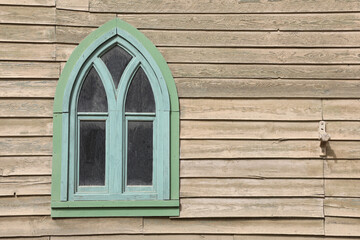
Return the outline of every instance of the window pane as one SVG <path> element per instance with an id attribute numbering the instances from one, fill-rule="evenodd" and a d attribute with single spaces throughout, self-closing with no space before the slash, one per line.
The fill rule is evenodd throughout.
<path id="1" fill-rule="evenodd" d="M 155 112 L 155 103 L 153 94 L 151 86 L 149 81 L 145 73 L 141 67 L 140 67 L 135 74 L 132 80 L 127 94 L 125 108 L 125 112 Z"/>
<path id="2" fill-rule="evenodd" d="M 93 66 L 88 73 L 85 79 L 81 88 L 78 103 L 78 112 L 107 112 L 108 106 L 107 99 L 104 87 L 99 75 Z"/>
<path id="3" fill-rule="evenodd" d="M 128 64 L 132 58 L 132 56 L 127 52 L 125 50 L 118 46 L 114 46 L 101 57 L 102 61 L 104 62 L 112 76 L 114 83 L 116 89 L 118 85 L 122 74 Z"/>
<path id="4" fill-rule="evenodd" d="M 98 121 L 80 120 L 80 151 L 79 184 L 80 186 L 87 185 L 104 185 L 105 183 L 105 121 Z"/>
<path id="5" fill-rule="evenodd" d="M 128 121 L 128 134 L 127 165 L 127 185 L 152 185 L 153 159 L 153 122 L 147 121 Z"/>

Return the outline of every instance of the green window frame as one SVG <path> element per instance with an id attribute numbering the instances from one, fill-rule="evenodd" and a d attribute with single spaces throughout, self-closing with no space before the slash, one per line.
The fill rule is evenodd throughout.
<path id="1" fill-rule="evenodd" d="M 135 28 L 117 18 L 108 22 L 93 32 L 80 43 L 71 55 L 62 72 L 55 92 L 53 123 L 53 150 L 51 212 L 52 217 L 90 217 L 113 216 L 179 216 L 179 103 L 175 84 L 169 68 L 165 60 L 151 41 Z M 105 185 L 100 187 L 96 186 L 85 187 L 78 184 L 78 162 L 77 151 L 79 139 L 79 120 L 104 120 L 106 127 L 106 152 Z M 128 121 L 153 121 L 153 184 L 149 186 L 129 186 L 125 185 L 126 177 L 126 165 L 127 125 Z M 92 112 L 77 113 L 76 106 L 80 90 L 85 77 L 91 67 L 95 68 L 101 79 L 107 96 L 108 106 L 108 112 L 104 113 Z M 156 108 L 155 113 L 125 113 L 126 94 L 134 74 L 139 67 L 143 69 L 147 76 L 153 92 Z M 120 46 L 133 56 L 124 72 L 117 90 L 112 80 L 111 75 L 103 61 L 99 60 L 102 54 L 115 45 Z M 110 130 L 119 134 L 109 134 Z M 120 153 L 117 146 L 122 146 Z"/>

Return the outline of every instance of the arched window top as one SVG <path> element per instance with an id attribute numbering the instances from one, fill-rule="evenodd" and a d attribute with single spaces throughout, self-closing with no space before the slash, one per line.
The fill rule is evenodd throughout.
<path id="1" fill-rule="evenodd" d="M 118 19 L 114 19 L 97 29 L 81 42 L 71 55 L 62 72 L 56 91 L 54 105 L 54 118 L 52 194 L 52 217 L 82 216 L 83 211 L 77 211 L 75 206 L 88 207 L 87 216 L 109 216 L 104 212 L 111 212 L 110 215 L 129 216 L 136 214 L 140 216 L 176 216 L 179 212 L 179 108 L 175 84 L 165 60 L 150 40 L 130 25 Z M 133 212 L 128 209 L 139 207 L 144 209 L 145 205 L 147 210 L 141 215 L 141 211 Z M 112 209 L 100 210 L 105 206 L 112 206 Z M 155 211 L 148 211 L 153 207 Z"/>

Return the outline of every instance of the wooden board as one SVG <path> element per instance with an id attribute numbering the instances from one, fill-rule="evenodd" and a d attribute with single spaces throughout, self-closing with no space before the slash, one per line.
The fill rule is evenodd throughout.
<path id="1" fill-rule="evenodd" d="M 50 205 L 51 201 L 50 196 L 38 196 L 34 197 L 33 196 L 29 197 L 6 197 L 0 198 L 0 216 L 25 216 L 30 215 L 28 216 L 35 215 L 50 215 Z"/>
<path id="2" fill-rule="evenodd" d="M 331 139 L 334 140 L 360 140 L 360 122 L 340 121 L 329 121 L 327 122 L 326 123 L 326 131 L 331 135 Z"/>
<path id="3" fill-rule="evenodd" d="M 182 120 L 180 124 L 180 135 L 181 139 L 318 139 L 318 122 L 263 122 L 255 121 L 257 122 L 249 121 L 194 121 Z"/>
<path id="4" fill-rule="evenodd" d="M 197 198 L 189 199 L 183 198 L 181 201 L 181 205 L 180 218 L 220 218 L 243 217 L 296 217 L 319 218 L 323 217 L 323 200 L 315 198 L 306 199 L 302 198 L 255 198 L 257 199 L 249 198 L 240 199 L 230 198 Z"/>
<path id="5" fill-rule="evenodd" d="M 321 100 L 303 100 L 295 99 L 297 100 L 285 99 L 253 99 L 249 100 L 241 99 L 180 99 L 180 115 L 181 119 L 192 119 L 235 120 L 310 120 L 321 121 Z"/>
<path id="6" fill-rule="evenodd" d="M 348 218 L 330 217 L 326 217 L 325 220 L 325 234 L 328 236 L 360 236 L 360 227 L 359 229 L 360 222 L 360 218 Z"/>
<path id="7" fill-rule="evenodd" d="M 183 233 L 185 229 L 188 234 L 197 233 L 220 234 L 226 233 L 227 234 L 292 234 L 315 235 L 319 235 L 323 233 L 323 219 L 220 219 L 216 220 L 212 219 L 196 220 L 188 219 L 184 220 L 180 219 L 179 220 L 163 218 L 144 218 L 144 232 L 148 234 L 151 233 Z"/>
<path id="8" fill-rule="evenodd" d="M 9 5 L 13 5 L 30 6 L 55 6 L 55 0 L 0 0 L 0 4 Z"/>
<path id="9" fill-rule="evenodd" d="M 103 12 L 116 12 L 123 13 L 127 12 L 146 13 L 223 13 L 248 13 L 257 12 L 261 13 L 282 12 L 294 12 L 298 13 L 307 12 L 337 12 L 346 11 L 348 12 L 360 10 L 360 5 L 357 1 L 335 0 L 329 0 L 325 2 L 320 0 L 315 0 L 310 2 L 305 0 L 293 0 L 265 1 L 243 0 L 239 1 L 231 0 L 219 0 L 214 2 L 205 0 L 192 1 L 190 2 L 185 0 L 171 1 L 164 1 L 160 4 L 156 2 L 150 1 L 135 0 L 130 2 L 123 0 L 90 0 L 90 11 Z"/>
<path id="10" fill-rule="evenodd" d="M 0 41 L 23 42 L 30 42 L 34 43 L 45 42 L 43 43 L 50 42 L 54 42 L 55 40 L 55 27 L 53 26 L 37 26 L 15 25 L 7 25 L 4 24 L 0 25 Z"/>
<path id="11" fill-rule="evenodd" d="M 325 216 L 352 217 L 360 217 L 360 199 L 358 198 L 325 198 L 324 203 L 324 210 Z"/>
<path id="12" fill-rule="evenodd" d="M 158 235 L 154 234 L 156 235 L 104 235 L 82 236 L 55 236 L 50 238 L 53 240 L 107 240 L 170 240 L 168 239 L 175 240 L 185 240 L 183 239 L 190 240 L 233 240 L 233 236 L 229 235 L 189 235 L 181 234 L 183 235 Z"/>
<path id="13" fill-rule="evenodd" d="M 53 104 L 53 100 L 46 99 L 40 100 L 36 99 L 31 101 L 24 99 L 2 99 L 0 102 L 0 117 L 52 117 Z"/>
<path id="14" fill-rule="evenodd" d="M 53 80 L 0 80 L 0 97 L 11 98 L 15 97 L 20 98 L 52 98 L 54 97 L 57 84 L 57 81 Z"/>
<path id="15" fill-rule="evenodd" d="M 50 195 L 51 191 L 51 176 L 25 176 L 27 177 L 22 176 L 23 177 L 0 177 L 0 196 L 19 196 L 32 195 L 30 196 L 39 195 Z M 2 233 L 4 232 L 0 231 Z M 1 231 L 1 226 L 0 229 Z"/>
<path id="16" fill-rule="evenodd" d="M 63 44 L 56 44 L 56 60 L 59 61 L 67 61 L 70 56 L 77 45 Z"/>
<path id="17" fill-rule="evenodd" d="M 140 233 L 142 226 L 142 218 L 86 218 L 88 219 L 80 218 L 69 218 L 53 220 L 50 216 L 39 217 L 0 217 L 0 232 L 3 237 L 38 236 L 61 235 L 80 235 L 103 234 L 129 234 Z"/>
<path id="18" fill-rule="evenodd" d="M 108 21 L 116 17 L 116 14 L 101 14 L 85 12 L 84 12 L 61 10 L 58 9 L 56 12 L 56 22 L 57 26 L 81 26 L 94 27 L 98 27 L 102 25 Z"/>
<path id="19" fill-rule="evenodd" d="M 45 78 L 49 79 L 50 78 L 55 79 L 59 77 L 60 67 L 59 63 L 53 62 L 39 63 L 41 62 L 0 62 L 0 78 L 4 79 L 13 78 L 32 78 L 37 79 Z"/>
<path id="20" fill-rule="evenodd" d="M 279 235 L 275 236 L 267 236 L 263 235 L 259 236 L 249 235 L 234 235 L 234 240 L 350 240 L 349 238 L 335 237 L 336 238 L 332 237 L 321 236 L 317 237 L 301 236 L 293 236 L 295 235 L 289 236 L 283 236 Z M 354 238 L 351 240 L 359 240 L 358 238 Z"/>
<path id="21" fill-rule="evenodd" d="M 51 25 L 55 24 L 55 8 L 33 7 L 11 6 L 0 6 L 0 23 L 33 24 L 37 24 L 35 25 L 42 24 Z"/>
<path id="22" fill-rule="evenodd" d="M 0 176 L 21 176 L 32 175 L 36 176 L 47 175 L 51 175 L 51 167 L 52 159 L 50 156 L 46 157 L 36 156 L 28 157 L 0 157 Z"/>
<path id="23" fill-rule="evenodd" d="M 180 174 L 181 178 L 201 177 L 206 178 L 252 178 L 256 179 L 267 178 L 323 178 L 323 160 L 290 160 L 292 159 L 274 160 L 270 159 L 264 160 L 244 160 L 182 160 L 180 163 Z"/>
<path id="24" fill-rule="evenodd" d="M 351 100 L 347 100 L 343 99 L 345 100 L 324 100 L 323 103 L 323 114 L 324 120 L 360 120 L 360 115 L 358 114 L 354 114 L 355 112 L 359 112 L 360 106 L 360 100 L 358 99 Z"/>
<path id="25" fill-rule="evenodd" d="M 360 178 L 360 160 L 340 160 L 337 159 L 333 160 L 326 160 L 324 163 L 324 174 L 325 178 Z"/>
<path id="26" fill-rule="evenodd" d="M 71 27 L 57 26 L 56 31 L 56 37 L 57 43 L 78 43 L 80 42 L 93 31 L 97 28 L 77 27 Z"/>
<path id="27" fill-rule="evenodd" d="M 7 136 L 52 136 L 53 128 L 52 118 L 0 118 L 0 137 Z"/>
<path id="28" fill-rule="evenodd" d="M 228 141 L 220 140 L 181 140 L 180 158 L 185 159 L 208 159 L 217 158 L 221 159 L 226 158 L 319 158 L 320 150 L 319 141 L 286 141 L 278 140 L 280 141 L 248 140 L 226 140 Z"/>
<path id="29" fill-rule="evenodd" d="M 181 197 L 256 197 L 321 197 L 324 195 L 323 180 L 319 179 L 234 179 L 198 178 L 188 178 L 180 180 L 180 193 Z"/>
<path id="30" fill-rule="evenodd" d="M 77 1 L 69 0 L 56 0 L 56 8 L 58 9 L 62 9 L 77 10 L 88 11 L 89 7 L 89 0 L 75 0 Z"/>
<path id="31" fill-rule="evenodd" d="M 327 145 L 327 158 L 334 159 L 360 159 L 360 150 L 358 147 L 360 142 L 356 141 L 330 141 Z"/>
<path id="32" fill-rule="evenodd" d="M 138 14 L 118 14 L 119 18 L 129 23 L 137 28 L 144 29 L 189 30 L 236 30 L 244 31 L 248 30 L 299 31 L 303 30 L 308 31 L 329 31 L 360 30 L 359 24 L 360 16 L 358 13 L 316 14 L 266 14 L 266 17 L 262 14 L 174 14 L 165 13 L 161 14 Z M 219 7 L 218 11 L 222 9 Z"/>
<path id="33" fill-rule="evenodd" d="M 47 156 L 52 155 L 52 137 L 20 137 L 22 138 L 16 137 L 5 137 L 0 139 L 0 156 L 19 156 L 28 155 L 26 156 L 32 155 Z"/>
<path id="34" fill-rule="evenodd" d="M 34 44 L 14 43 L 0 43 L 0 60 L 19 60 L 19 59 L 23 61 L 27 60 L 40 61 L 50 61 L 55 60 L 55 45 L 51 44 Z"/>
<path id="35" fill-rule="evenodd" d="M 355 197 L 355 198 L 360 196 L 360 180 L 351 180 L 331 179 L 325 179 L 325 196 L 328 197 Z"/>

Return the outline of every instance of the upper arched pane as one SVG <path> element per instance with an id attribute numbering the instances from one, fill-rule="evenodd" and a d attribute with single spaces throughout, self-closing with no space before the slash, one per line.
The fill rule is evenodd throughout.
<path id="1" fill-rule="evenodd" d="M 87 74 L 81 88 L 79 97 L 77 111 L 80 112 L 108 112 L 108 104 L 105 90 L 103 84 L 99 75 L 93 66 Z"/>
<path id="2" fill-rule="evenodd" d="M 146 74 L 143 69 L 139 67 L 134 76 L 130 84 L 126 98 L 125 111 L 128 112 L 155 112 L 155 104 L 153 92 L 148 78 Z"/>
<path id="3" fill-rule="evenodd" d="M 132 58 L 132 56 L 122 48 L 117 45 L 113 47 L 104 54 L 101 57 L 102 61 L 104 62 L 108 69 L 111 74 L 114 84 L 114 85 L 116 89 L 118 85 L 121 77 L 126 67 Z"/>

